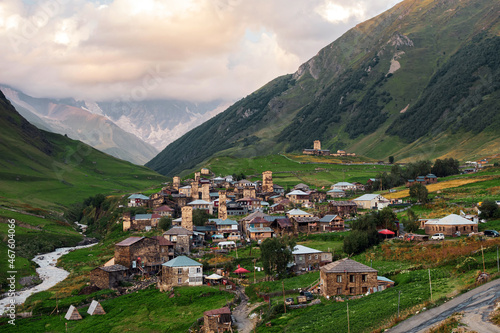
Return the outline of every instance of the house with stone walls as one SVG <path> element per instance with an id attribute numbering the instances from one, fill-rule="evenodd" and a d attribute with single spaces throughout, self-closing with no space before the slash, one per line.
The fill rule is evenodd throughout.
<path id="1" fill-rule="evenodd" d="M 203 284 L 203 266 L 201 263 L 189 258 L 185 256 L 179 256 L 161 265 L 163 266 L 160 280 L 158 283 L 158 288 L 162 291 L 169 290 L 173 287 L 178 286 L 199 286 Z"/>
<path id="2" fill-rule="evenodd" d="M 172 217 L 174 213 L 174 209 L 166 205 L 163 205 L 156 208 L 153 210 L 153 213 L 158 215 L 162 217 Z"/>
<path id="3" fill-rule="evenodd" d="M 309 201 L 309 194 L 300 190 L 295 190 L 291 192 L 290 191 L 287 195 L 286 193 L 286 198 L 290 200 L 293 204 L 302 204 Z"/>
<path id="4" fill-rule="evenodd" d="M 311 248 L 301 245 L 296 245 L 292 252 L 294 266 L 293 267 L 294 272 L 303 272 L 317 270 L 321 267 L 332 262 L 332 254 L 329 252 L 325 252 Z"/>
<path id="5" fill-rule="evenodd" d="M 351 215 L 351 216 L 357 214 L 357 209 L 358 207 L 356 203 L 352 201 L 329 201 L 328 208 L 329 214 L 335 215 L 339 215 L 343 217 L 345 217 Z"/>
<path id="6" fill-rule="evenodd" d="M 158 269 L 161 263 L 159 252 L 159 243 L 156 239 L 145 237 L 130 237 L 120 242 L 115 244 L 115 252 L 114 254 L 115 264 L 120 265 L 132 270 L 147 271 L 154 271 Z"/>
<path id="7" fill-rule="evenodd" d="M 378 290 L 377 270 L 348 258 L 335 261 L 320 268 L 320 282 L 321 294 L 325 297 L 329 297 L 343 295 L 351 296 L 364 294 L 374 292 Z"/>
<path id="8" fill-rule="evenodd" d="M 478 223 L 470 220 L 455 214 L 451 214 L 443 218 L 437 219 L 429 220 L 425 222 L 424 227 L 425 232 L 427 235 L 431 235 L 435 233 L 442 233 L 446 236 L 452 236 L 458 233 L 464 235 L 462 234 L 477 233 L 478 231 Z"/>
<path id="9" fill-rule="evenodd" d="M 238 222 L 234 220 L 228 219 L 223 220 L 221 219 L 209 219 L 209 224 L 215 224 L 217 231 L 216 235 L 220 235 L 223 237 L 215 237 L 213 238 L 219 241 L 241 241 L 241 236 Z"/>
<path id="10" fill-rule="evenodd" d="M 101 289 L 115 289 L 120 286 L 121 281 L 126 281 L 129 277 L 129 269 L 123 265 L 115 264 L 114 265 L 98 267 L 94 269 L 90 272 L 90 281 L 91 285 L 95 286 Z"/>
<path id="11" fill-rule="evenodd" d="M 248 239 L 256 241 L 261 241 L 265 239 L 273 237 L 274 232 L 272 228 L 270 227 L 272 222 L 267 220 L 262 217 L 256 217 L 251 220 L 248 224 L 246 228 L 246 235 Z"/>
<path id="12" fill-rule="evenodd" d="M 162 236 L 152 236 L 151 238 L 158 240 L 159 250 L 160 261 L 162 262 L 166 262 L 174 258 L 175 256 L 175 252 L 174 250 L 175 244 L 171 242 L 164 237 Z"/>
<path id="13" fill-rule="evenodd" d="M 192 240 L 194 233 L 192 230 L 189 230 L 180 226 L 174 226 L 168 230 L 163 233 L 163 237 L 173 243 L 175 252 L 181 254 L 189 254 L 191 250 L 192 246 Z"/>
<path id="14" fill-rule="evenodd" d="M 147 205 L 149 201 L 149 197 L 146 196 L 141 194 L 133 194 L 128 197 L 128 207 L 136 207 L 147 206 Z"/>
<path id="15" fill-rule="evenodd" d="M 325 231 L 344 231 L 344 219 L 339 215 L 325 215 L 320 219 L 320 223 L 325 224 L 326 224 L 325 229 Z"/>
<path id="16" fill-rule="evenodd" d="M 230 331 L 232 332 L 231 326 L 232 324 L 232 313 L 228 306 L 222 308 L 208 311 L 204 312 L 203 319 L 204 317 L 203 333 L 216 333 Z"/>

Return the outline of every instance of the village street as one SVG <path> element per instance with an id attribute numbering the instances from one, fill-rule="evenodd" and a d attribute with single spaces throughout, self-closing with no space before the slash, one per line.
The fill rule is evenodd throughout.
<path id="1" fill-rule="evenodd" d="M 393 328 L 387 331 L 391 333 L 415 333 L 424 332 L 431 327 L 446 319 L 454 313 L 459 312 L 464 312 L 464 316 L 461 321 L 471 330 L 483 333 L 495 333 L 500 332 L 500 328 L 488 321 L 489 315 L 494 308 L 497 300 L 500 298 L 500 278 L 483 285 L 457 297 L 438 307 L 428 310 L 402 322 Z"/>
<path id="2" fill-rule="evenodd" d="M 253 329 L 258 319 L 257 315 L 253 320 L 248 317 L 252 310 L 261 305 L 261 303 L 256 303 L 248 306 L 248 298 L 244 292 L 245 292 L 244 288 L 239 288 L 238 291 L 241 301 L 239 305 L 234 309 L 232 314 L 236 322 L 237 328 L 238 328 L 238 332 L 243 333 L 250 333 Z"/>

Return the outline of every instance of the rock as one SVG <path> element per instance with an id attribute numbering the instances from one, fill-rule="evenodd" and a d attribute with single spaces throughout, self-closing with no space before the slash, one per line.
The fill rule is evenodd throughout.
<path id="1" fill-rule="evenodd" d="M 82 241 L 77 244 L 77 246 L 81 246 L 88 245 L 95 243 L 99 242 L 98 241 L 98 239 L 94 238 L 89 238 L 85 237 Z"/>

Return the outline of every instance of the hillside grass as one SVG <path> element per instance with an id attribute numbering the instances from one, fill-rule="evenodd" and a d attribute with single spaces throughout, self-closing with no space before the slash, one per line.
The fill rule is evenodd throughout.
<path id="1" fill-rule="evenodd" d="M 290 186 L 291 187 L 301 182 L 305 183 L 317 188 L 328 187 L 333 184 L 341 181 L 366 183 L 369 178 L 374 178 L 378 173 L 390 170 L 390 166 L 384 165 L 358 164 L 351 164 L 347 165 L 339 164 L 331 164 L 334 160 L 326 159 L 322 162 L 318 163 L 317 157 L 305 157 L 302 155 L 281 155 L 278 154 L 249 158 L 216 157 L 210 160 L 204 167 L 209 168 L 216 176 L 222 176 L 242 173 L 253 180 L 257 180 L 262 178 L 262 172 L 269 170 L 273 170 L 273 182 L 284 187 Z"/>
<path id="2" fill-rule="evenodd" d="M 216 288 L 203 286 L 199 287 L 189 287 L 175 288 L 174 297 L 170 297 L 170 293 L 163 293 L 154 288 L 150 288 L 129 294 L 106 300 L 106 294 L 98 294 L 94 295 L 106 311 L 106 315 L 91 316 L 86 313 L 89 304 L 79 306 L 78 310 L 84 319 L 79 321 L 66 321 L 63 317 L 69 305 L 59 305 L 61 310 L 59 314 L 48 315 L 16 320 L 16 326 L 3 325 L 2 332 L 65 332 L 66 328 L 70 332 L 122 332 L 126 331 L 143 332 L 186 332 L 195 322 L 199 318 L 203 316 L 203 312 L 224 306 L 233 299 L 233 295 L 225 291 L 221 291 Z M 90 302 L 91 298 L 85 301 Z"/>

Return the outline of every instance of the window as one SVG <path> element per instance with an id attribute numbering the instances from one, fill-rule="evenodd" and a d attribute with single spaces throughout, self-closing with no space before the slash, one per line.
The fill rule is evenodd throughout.
<path id="1" fill-rule="evenodd" d="M 178 274 L 182 274 L 183 273 L 183 269 L 182 268 L 178 268 Z"/>
<path id="2" fill-rule="evenodd" d="M 318 259 L 318 255 L 316 253 L 315 257 L 316 261 Z"/>
<path id="3" fill-rule="evenodd" d="M 355 288 L 354 287 L 350 287 L 349 289 L 349 293 L 351 294 L 355 294 Z"/>
<path id="4" fill-rule="evenodd" d="M 342 276 L 341 275 L 337 275 L 336 278 L 336 282 L 342 282 Z"/>
<path id="5" fill-rule="evenodd" d="M 308 260 L 311 260 L 311 255 L 309 255 L 308 258 Z"/>
<path id="6" fill-rule="evenodd" d="M 367 274 L 362 274 L 362 282 L 366 282 L 367 280 Z"/>
<path id="7" fill-rule="evenodd" d="M 199 268 L 196 268 L 196 273 L 201 273 L 201 268 L 197 267 Z"/>
<path id="8" fill-rule="evenodd" d="M 350 275 L 349 278 L 350 282 L 353 283 L 355 282 L 355 275 Z"/>
<path id="9" fill-rule="evenodd" d="M 178 284 L 181 284 L 182 283 L 182 279 L 180 278 L 178 278 Z"/>
<path id="10" fill-rule="evenodd" d="M 298 255 L 298 261 L 303 261 L 304 260 L 304 256 L 300 255 L 299 257 Z"/>
<path id="11" fill-rule="evenodd" d="M 341 288 L 337 288 L 337 294 L 340 295 L 341 293 Z"/>

